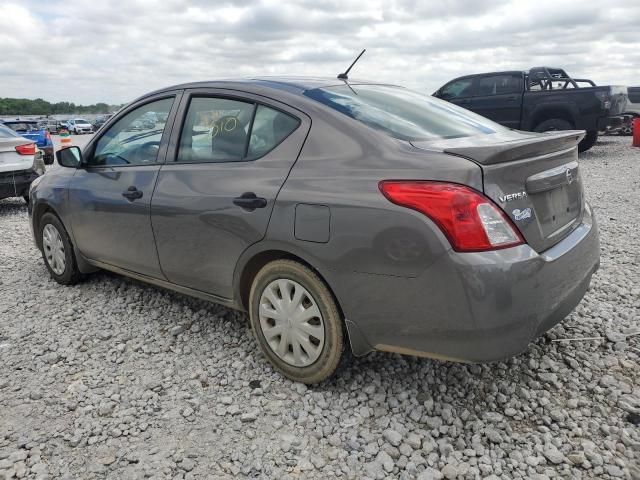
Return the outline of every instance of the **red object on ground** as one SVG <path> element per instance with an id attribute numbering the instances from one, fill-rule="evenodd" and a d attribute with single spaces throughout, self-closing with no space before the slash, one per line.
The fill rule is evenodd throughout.
<path id="1" fill-rule="evenodd" d="M 635 147 L 640 147 L 640 117 L 637 117 L 633 119 L 633 141 L 632 145 Z"/>

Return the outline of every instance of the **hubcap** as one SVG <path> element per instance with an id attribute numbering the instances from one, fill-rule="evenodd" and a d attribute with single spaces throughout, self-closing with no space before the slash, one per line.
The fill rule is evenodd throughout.
<path id="1" fill-rule="evenodd" d="M 317 360 L 323 349 L 325 333 L 322 315 L 315 301 L 309 292 L 297 282 L 287 279 L 279 279 L 268 284 L 261 295 L 259 309 L 259 319 L 262 332 L 271 350 L 281 359 L 290 365 L 298 367 L 304 367 L 312 364 Z"/>
<path id="2" fill-rule="evenodd" d="M 49 266 L 55 274 L 60 275 L 64 273 L 66 264 L 65 257 L 64 245 L 60 234 L 56 227 L 51 224 L 47 224 L 43 229 L 42 240 L 46 260 Z"/>

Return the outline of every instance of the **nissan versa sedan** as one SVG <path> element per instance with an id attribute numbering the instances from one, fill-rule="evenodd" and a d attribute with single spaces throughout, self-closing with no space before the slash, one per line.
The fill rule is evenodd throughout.
<path id="1" fill-rule="evenodd" d="M 576 147 L 585 132 L 568 131 L 545 134 L 513 131 L 452 104 L 396 86 L 328 79 L 273 78 L 186 84 L 160 90 L 139 98 L 110 119 L 82 151 L 74 146 L 58 152 L 59 168 L 51 170 L 32 184 L 30 212 L 35 241 L 51 276 L 60 284 L 72 284 L 95 269 L 103 269 L 248 312 L 252 331 L 265 356 L 279 372 L 296 381 L 314 384 L 328 378 L 351 353 L 359 356 L 375 350 L 466 362 L 492 362 L 523 352 L 528 343 L 563 319 L 581 300 L 599 263 L 599 241 L 595 218 L 584 197 Z M 166 123 L 143 129 L 130 129 L 152 112 L 167 117 Z"/>

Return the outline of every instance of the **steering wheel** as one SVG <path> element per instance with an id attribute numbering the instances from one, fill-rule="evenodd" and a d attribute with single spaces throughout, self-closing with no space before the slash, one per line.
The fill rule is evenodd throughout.
<path id="1" fill-rule="evenodd" d="M 156 160 L 159 150 L 160 141 L 152 141 L 141 145 L 135 149 L 134 154 L 134 158 L 136 163 L 152 163 Z"/>

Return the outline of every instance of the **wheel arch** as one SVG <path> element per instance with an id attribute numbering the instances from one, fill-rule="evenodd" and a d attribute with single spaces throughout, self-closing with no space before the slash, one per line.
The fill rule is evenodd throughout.
<path id="1" fill-rule="evenodd" d="M 374 350 L 368 342 L 359 327 L 353 322 L 346 318 L 338 297 L 323 272 L 316 268 L 311 261 L 302 254 L 294 253 L 284 249 L 276 247 L 253 252 L 246 256 L 244 260 L 237 269 L 234 289 L 238 307 L 249 313 L 249 296 L 253 280 L 262 267 L 271 262 L 277 260 L 286 259 L 298 262 L 310 269 L 323 281 L 333 298 L 343 321 L 343 325 L 352 353 L 356 356 L 361 356 Z"/>
<path id="2" fill-rule="evenodd" d="M 47 213 L 51 213 L 57 218 L 65 229 L 71 241 L 78 269 L 82 273 L 91 273 L 97 271 L 98 269 L 87 262 L 77 247 L 73 233 L 67 224 L 66 225 L 58 211 L 49 203 L 45 201 L 38 201 L 37 204 L 33 206 L 32 220 L 32 224 L 36 245 L 39 250 L 42 251 L 42 246 L 41 239 L 39 234 L 40 230 L 40 219 Z"/>
<path id="3" fill-rule="evenodd" d="M 574 128 L 576 124 L 575 119 L 571 111 L 567 108 L 553 106 L 549 106 L 535 112 L 531 121 L 530 128 L 532 131 L 541 123 L 547 120 L 554 119 L 560 119 L 568 121 Z"/>

